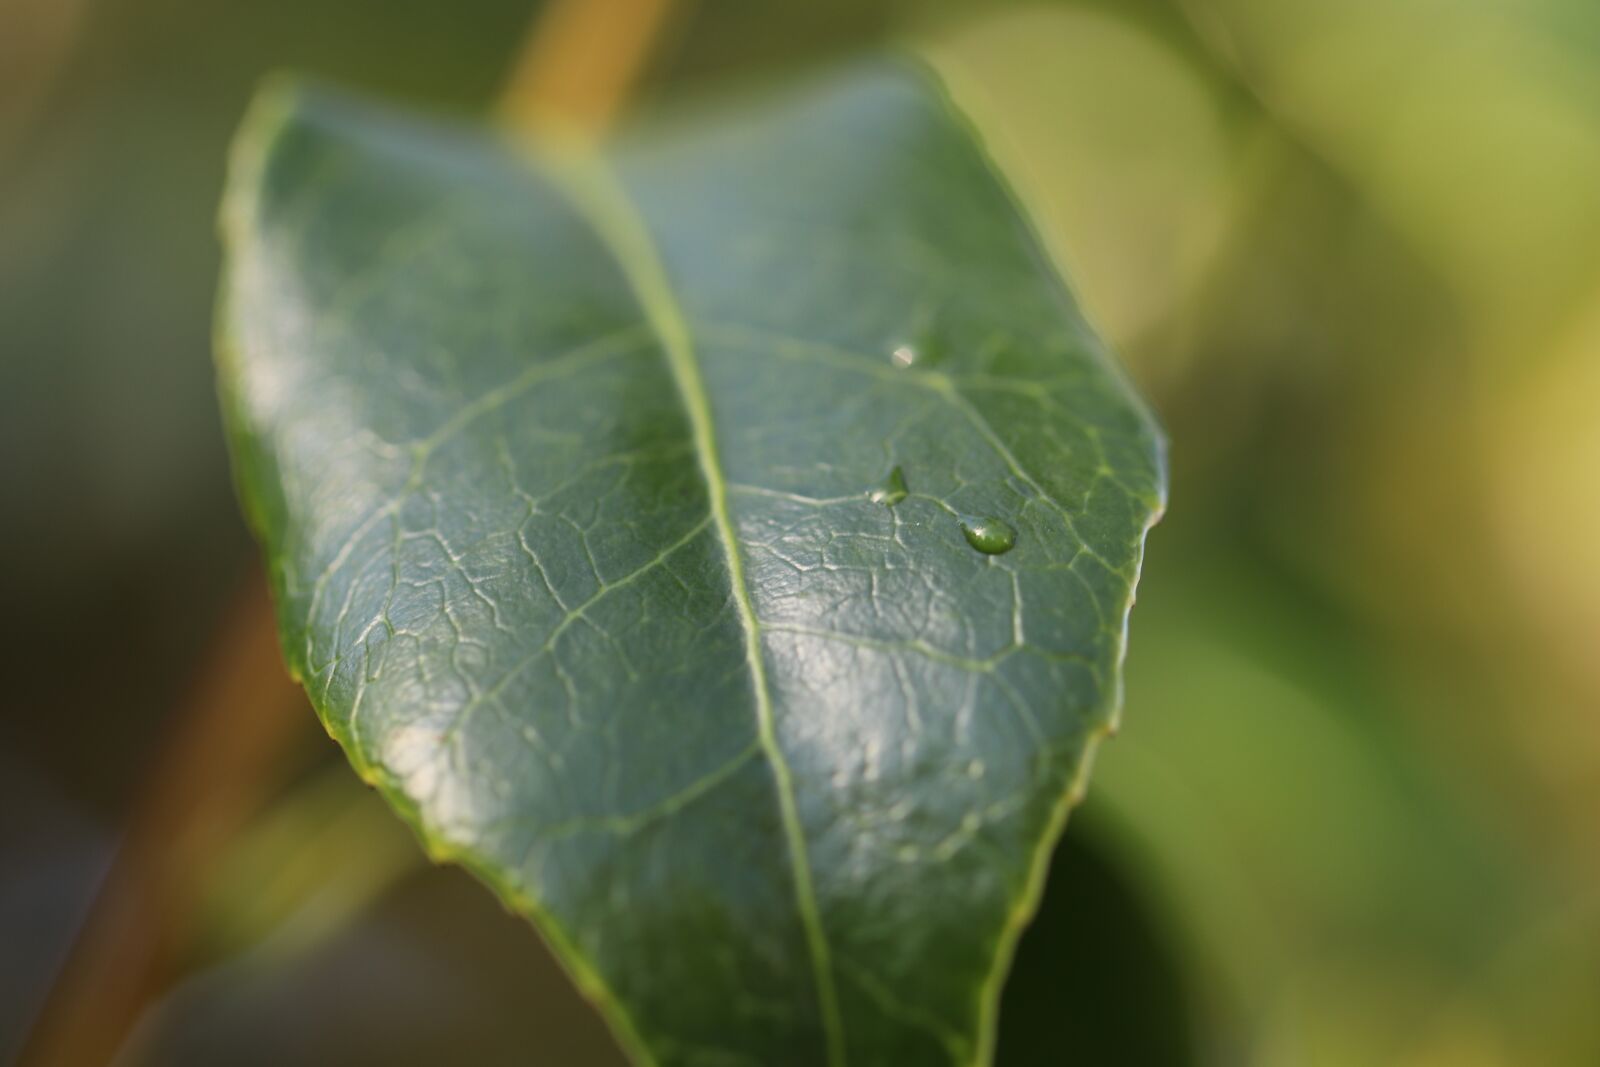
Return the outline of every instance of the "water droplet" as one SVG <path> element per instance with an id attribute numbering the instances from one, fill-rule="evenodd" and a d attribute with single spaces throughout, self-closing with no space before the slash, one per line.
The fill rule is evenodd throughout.
<path id="1" fill-rule="evenodd" d="M 867 496 L 871 502 L 893 507 L 908 496 L 908 487 L 901 467 L 895 466 L 881 482 L 868 491 Z"/>
<path id="2" fill-rule="evenodd" d="M 1016 542 L 1016 530 L 1005 521 L 995 517 L 981 517 L 963 516 L 960 521 L 962 530 L 969 544 L 980 552 L 991 555 L 1002 554 L 1011 550 Z"/>
<path id="3" fill-rule="evenodd" d="M 909 368 L 917 361 L 918 355 L 916 350 L 909 344 L 901 344 L 891 351 L 891 362 L 898 368 Z"/>

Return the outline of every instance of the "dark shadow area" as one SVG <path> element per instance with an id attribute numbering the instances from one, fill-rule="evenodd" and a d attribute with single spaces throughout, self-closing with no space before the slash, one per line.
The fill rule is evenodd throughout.
<path id="1" fill-rule="evenodd" d="M 469 1063 L 483 1067 L 505 1067 L 533 1063 L 579 1067 L 623 1067 L 625 1062 L 595 1011 L 585 1003 L 528 923 L 506 912 L 484 888 L 459 869 L 426 868 L 416 871 L 374 908 L 308 953 L 276 957 L 273 942 L 189 980 L 151 1014 L 132 1044 L 133 1062 L 171 1067 L 277 1067 L 284 1064 L 324 1064 L 351 1067 Z"/>
<path id="2" fill-rule="evenodd" d="M 1079 815 L 1056 850 L 1041 908 L 1018 946 L 1013 971 L 1002 997 L 997 1067 L 1057 1067 L 1066 1061 L 1088 1067 L 1184 1067 L 1197 1062 L 1194 1029 L 1187 1005 L 1189 998 L 1169 934 L 1100 828 Z"/>

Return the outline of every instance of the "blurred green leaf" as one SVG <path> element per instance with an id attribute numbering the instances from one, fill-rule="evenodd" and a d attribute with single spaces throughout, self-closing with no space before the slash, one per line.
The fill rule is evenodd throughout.
<path id="1" fill-rule="evenodd" d="M 242 136 L 224 222 L 231 252 L 220 360 L 240 484 L 273 566 L 287 654 L 330 730 L 442 858 L 461 860 L 538 925 L 640 1060 L 670 1063 L 987 1062 L 1000 983 L 1092 746 L 1114 715 L 1125 627 L 1145 531 L 1161 505 L 1159 436 L 1048 266 L 1005 190 L 939 94 L 905 68 L 854 66 L 736 112 L 632 134 L 604 156 L 539 155 L 474 131 L 424 124 L 322 93 L 267 92 Z"/>
<path id="2" fill-rule="evenodd" d="M 289 792 L 233 838 L 206 878 L 194 962 L 238 956 L 262 943 L 270 943 L 274 952 L 291 953 L 324 940 L 415 867 L 423 864 L 423 857 L 404 827 L 394 820 L 381 800 L 355 780 L 339 760 Z"/>

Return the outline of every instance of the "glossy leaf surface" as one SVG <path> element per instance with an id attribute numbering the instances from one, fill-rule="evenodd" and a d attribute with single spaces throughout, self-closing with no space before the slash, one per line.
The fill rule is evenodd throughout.
<path id="1" fill-rule="evenodd" d="M 1114 718 L 1125 629 L 1144 536 L 1164 492 L 1159 435 L 1089 329 L 966 127 L 919 71 L 887 65 L 854 67 L 722 112 L 627 133 L 599 155 L 543 154 L 493 134 L 410 119 L 329 93 L 278 87 L 263 94 L 240 139 L 224 216 L 229 259 L 219 344 L 222 390 L 243 498 L 270 557 L 287 657 L 332 734 L 441 857 L 465 863 L 538 925 L 638 1061 L 668 1064 L 967 1064 L 990 1059 L 999 986 L 1093 744 Z"/>

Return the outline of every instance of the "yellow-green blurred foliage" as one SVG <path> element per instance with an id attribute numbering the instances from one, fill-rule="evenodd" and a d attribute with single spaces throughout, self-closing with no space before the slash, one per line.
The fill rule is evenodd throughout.
<path id="1" fill-rule="evenodd" d="M 1155 400 L 1171 429 L 1174 473 L 1170 520 L 1155 532 L 1134 631 L 1125 731 L 1103 754 L 1086 816 L 1114 822 L 1180 922 L 1221 1063 L 1458 1066 L 1600 1063 L 1600 428 L 1600 7 L 1581 2 L 1435 4 L 1394 0 L 1187 0 L 1177 3 L 1036 4 L 933 30 L 933 53 L 1032 206 L 1090 310 Z"/>

